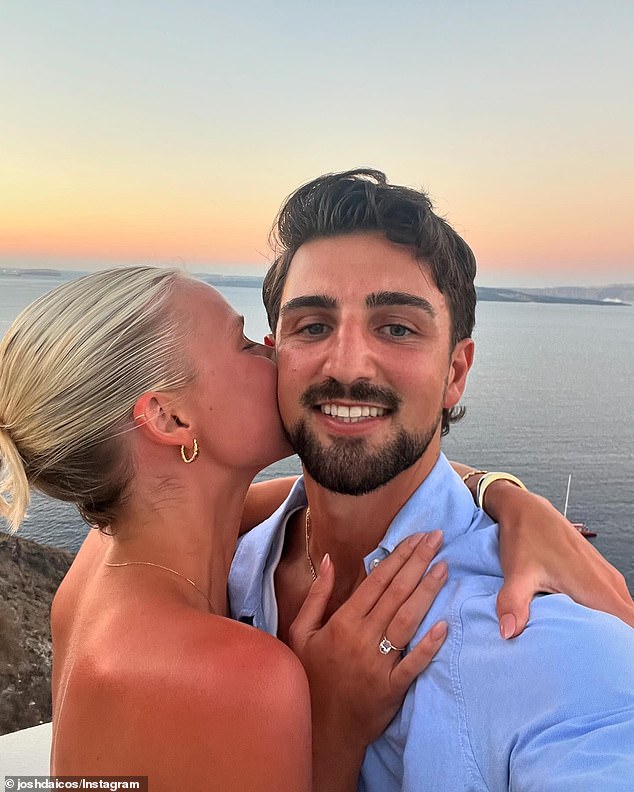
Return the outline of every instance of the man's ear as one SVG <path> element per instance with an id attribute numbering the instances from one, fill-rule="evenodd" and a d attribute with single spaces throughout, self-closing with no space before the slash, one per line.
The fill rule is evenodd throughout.
<path id="1" fill-rule="evenodd" d="M 451 355 L 445 398 L 443 404 L 443 408 L 450 409 L 458 404 L 465 390 L 468 374 L 473 362 L 475 347 L 473 340 L 470 338 L 459 341 L 455 346 Z"/>
<path id="2" fill-rule="evenodd" d="M 263 342 L 265 346 L 272 348 L 276 347 L 275 346 L 275 339 L 273 333 L 268 333 L 270 334 L 265 335 Z"/>
<path id="3" fill-rule="evenodd" d="M 157 392 L 146 392 L 137 401 L 134 408 L 135 421 L 140 431 L 144 431 L 153 442 L 163 445 L 190 447 L 193 443 L 193 433 L 188 419 L 173 395 Z"/>

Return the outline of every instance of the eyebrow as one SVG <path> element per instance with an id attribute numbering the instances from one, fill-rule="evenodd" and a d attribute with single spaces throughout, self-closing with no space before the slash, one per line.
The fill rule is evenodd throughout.
<path id="1" fill-rule="evenodd" d="M 408 293 L 402 292 L 382 291 L 373 293 L 367 296 L 366 301 L 366 307 L 371 308 L 386 306 L 411 306 L 422 310 L 434 318 L 436 317 L 436 312 L 431 303 L 424 298 Z"/>
<path id="2" fill-rule="evenodd" d="M 282 306 L 280 313 L 283 315 L 290 311 L 306 308 L 318 308 L 333 309 L 337 308 L 337 302 L 334 298 L 324 295 L 309 295 L 291 299 Z"/>

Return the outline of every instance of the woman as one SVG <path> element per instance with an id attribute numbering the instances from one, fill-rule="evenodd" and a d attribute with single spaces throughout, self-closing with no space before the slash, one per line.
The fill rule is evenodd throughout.
<path id="1" fill-rule="evenodd" d="M 89 535 L 55 598 L 52 614 L 54 651 L 52 772 L 64 775 L 150 775 L 152 789 L 311 789 L 310 710 L 306 677 L 297 658 L 280 642 L 227 618 L 226 583 L 248 485 L 258 470 L 289 453 L 276 408 L 276 369 L 269 350 L 244 338 L 241 320 L 214 289 L 174 272 L 139 268 L 101 273 L 63 286 L 35 303 L 18 318 L 0 345 L 0 448 L 3 472 L 3 512 L 15 529 L 23 516 L 30 483 L 52 496 L 75 502 L 89 524 L 103 528 Z M 443 640 L 443 631 L 402 663 L 371 654 L 368 674 L 375 668 L 386 681 L 384 693 L 360 705 L 357 721 L 369 730 L 378 706 L 387 724 L 409 683 Z M 406 546 L 393 571 L 414 552 L 414 564 L 404 564 L 401 573 L 423 612 L 434 582 L 415 587 L 432 554 Z M 355 671 L 342 661 L 340 672 L 323 689 L 325 706 L 337 692 L 352 697 Z M 393 614 L 383 603 L 377 626 L 386 630 Z M 343 754 L 351 742 L 342 740 L 341 766 L 358 759 Z M 323 566 L 322 584 L 332 585 L 332 569 Z M 371 740 L 373 731 L 358 732 L 359 747 Z M 312 629 L 314 617 L 309 611 L 306 629 Z M 320 779 L 332 769 L 320 765 Z M 370 676 L 380 694 L 380 680 Z"/>
<path id="2" fill-rule="evenodd" d="M 244 338 L 241 320 L 214 289 L 171 270 L 135 268 L 98 273 L 60 287 L 23 311 L 0 344 L 0 451 L 3 475 L 0 508 L 14 529 L 21 523 L 30 484 L 54 497 L 75 502 L 88 523 L 103 530 L 90 533 L 56 596 L 52 612 L 54 735 L 51 772 L 64 775 L 150 775 L 152 789 L 311 789 L 310 710 L 306 680 L 298 659 L 278 641 L 227 619 L 226 582 L 249 484 L 256 472 L 289 452 L 276 409 L 276 372 L 269 350 Z M 418 582 L 434 551 L 420 536 L 381 565 L 384 585 L 363 585 L 323 629 L 334 638 L 323 675 L 310 681 L 323 712 L 338 712 L 329 722 L 330 756 L 315 754 L 315 788 L 351 789 L 363 748 L 380 733 L 396 710 L 409 682 L 429 661 L 444 639 L 444 625 L 437 625 L 415 651 L 402 659 L 390 652 L 388 661 L 376 652 L 376 634 L 387 633 L 404 599 L 416 604 L 420 619 L 439 585 L 430 575 Z M 307 659 L 335 575 L 327 558 L 295 628 Z M 335 740 L 344 712 L 357 729 Z M 372 683 L 373 697 L 358 694 Z M 367 634 L 367 653 L 358 640 Z M 331 629 L 335 617 L 343 629 Z M 342 636 L 355 634 L 349 646 Z M 413 634 L 416 623 L 403 626 Z"/>

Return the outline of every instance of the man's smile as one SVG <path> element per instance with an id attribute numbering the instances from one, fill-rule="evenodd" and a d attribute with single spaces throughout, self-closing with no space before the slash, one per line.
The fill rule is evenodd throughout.
<path id="1" fill-rule="evenodd" d="M 333 418 L 341 419 L 345 423 L 355 423 L 372 418 L 381 417 L 390 411 L 385 408 L 372 405 L 348 405 L 333 403 L 325 403 L 318 406 L 322 413 Z"/>

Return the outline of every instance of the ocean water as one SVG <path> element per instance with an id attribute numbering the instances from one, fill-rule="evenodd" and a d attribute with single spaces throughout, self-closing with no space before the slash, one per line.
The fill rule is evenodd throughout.
<path id="1" fill-rule="evenodd" d="M 568 514 L 571 519 L 584 520 L 599 536 L 592 543 L 625 574 L 630 590 L 634 590 L 634 422 L 632 418 L 632 375 L 634 371 L 634 308 L 614 307 L 483 302 L 477 308 L 476 359 L 463 402 L 468 410 L 464 420 L 453 427 L 443 446 L 448 456 L 484 468 L 509 470 L 521 477 L 530 488 L 548 497 L 559 509 L 563 509 L 568 474 L 573 474 Z M 75 551 L 88 530 L 72 507 L 35 494 L 20 535 Z M 50 277 L 0 276 L 0 334 L 4 332 L 20 309 L 61 281 Z M 268 330 L 258 288 L 225 287 L 221 291 L 245 318 L 247 335 L 259 341 Z M 259 475 L 263 478 L 299 472 L 299 461 L 294 457 L 276 464 Z"/>

